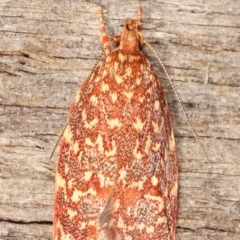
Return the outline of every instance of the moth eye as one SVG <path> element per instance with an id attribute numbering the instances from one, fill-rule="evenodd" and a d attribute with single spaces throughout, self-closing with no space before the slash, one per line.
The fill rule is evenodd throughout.
<path id="1" fill-rule="evenodd" d="M 144 47 L 144 43 L 143 45 L 140 41 L 138 44 L 138 48 L 141 52 L 142 51 Z"/>
<path id="2" fill-rule="evenodd" d="M 115 49 L 119 47 L 120 43 L 120 41 L 114 41 L 112 44 L 113 49 Z"/>

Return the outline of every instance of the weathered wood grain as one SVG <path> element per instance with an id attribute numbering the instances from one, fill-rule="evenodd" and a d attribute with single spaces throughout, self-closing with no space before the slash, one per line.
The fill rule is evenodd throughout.
<path id="1" fill-rule="evenodd" d="M 239 73 L 240 57 L 240 4 L 238 0 L 226 1 L 168 0 L 158 1 L 95 1 L 59 0 L 61 1 L 0 0 L 0 217 L 0 240 L 51 239 L 55 166 L 56 152 L 53 159 L 48 159 L 58 139 L 57 134 L 63 129 L 71 102 L 81 82 L 90 72 L 101 50 L 99 26 L 97 12 L 99 6 L 103 7 L 108 32 L 112 36 L 120 33 L 125 18 L 136 18 L 136 11 L 138 4 L 143 6 L 143 34 L 151 42 L 163 61 L 178 90 L 193 125 L 210 159 L 209 164 L 202 154 L 188 126 L 174 94 L 161 68 L 152 54 L 145 46 L 144 50 L 164 85 L 172 113 L 179 156 L 180 178 L 177 240 L 235 240 L 240 239 L 240 171 L 240 77 Z"/>

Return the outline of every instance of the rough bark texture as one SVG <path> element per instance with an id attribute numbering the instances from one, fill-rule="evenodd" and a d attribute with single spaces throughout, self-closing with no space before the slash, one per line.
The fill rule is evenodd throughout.
<path id="1" fill-rule="evenodd" d="M 222 240 L 240 240 L 240 108 L 239 68 L 240 62 L 240 4 L 238 0 L 226 1 L 169 0 L 157 1 L 93 1 L 41 0 L 37 1 L 23 0 L 0 0 L 0 157 L 0 239 L 7 240 L 52 239 L 52 225 L 55 164 L 56 154 L 49 160 L 52 151 L 58 139 L 58 134 L 64 127 L 70 105 L 81 82 L 90 72 L 98 55 L 101 51 L 100 34 L 97 10 L 100 5 L 104 8 L 104 16 L 108 32 L 111 36 L 120 34 L 124 19 L 136 17 L 137 6 L 141 5 L 143 9 L 143 34 L 152 44 L 161 57 L 179 92 L 190 119 L 210 159 L 210 163 L 206 161 L 187 124 L 175 95 L 156 59 L 145 46 L 144 50 L 162 81 L 170 106 L 173 119 L 179 158 L 180 178 L 177 240 Z"/>

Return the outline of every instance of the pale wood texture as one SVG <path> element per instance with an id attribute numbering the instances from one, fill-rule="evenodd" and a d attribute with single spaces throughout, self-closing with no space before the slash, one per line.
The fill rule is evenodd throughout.
<path id="1" fill-rule="evenodd" d="M 143 9 L 143 34 L 151 42 L 163 61 L 178 90 L 193 125 L 210 159 L 210 164 L 203 156 L 187 124 L 176 98 L 161 68 L 150 51 L 145 46 L 144 50 L 152 63 L 165 88 L 172 114 L 179 157 L 180 176 L 178 224 L 176 240 L 222 240 L 240 240 L 240 105 L 240 78 L 239 74 L 240 56 L 240 0 L 225 1 L 221 0 L 212 1 L 180 0 L 146 1 L 73 1 L 62 0 L 58 1 L 0 0 L 0 159 L 0 239 L 6 240 L 51 239 L 52 227 L 54 183 L 56 152 L 52 160 L 48 160 L 58 139 L 57 134 L 64 128 L 69 107 L 81 82 L 90 72 L 102 48 L 100 41 L 100 30 L 97 13 L 98 7 L 102 5 L 108 33 L 112 36 L 120 33 L 125 18 L 136 18 L 137 5 L 141 5 Z"/>

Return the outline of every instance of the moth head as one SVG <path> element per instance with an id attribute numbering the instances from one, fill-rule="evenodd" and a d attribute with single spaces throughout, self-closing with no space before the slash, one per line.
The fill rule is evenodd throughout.
<path id="1" fill-rule="evenodd" d="M 129 19 L 125 21 L 122 34 L 121 37 L 120 44 L 120 48 L 124 50 L 131 51 L 135 51 L 139 49 L 139 45 L 142 41 L 143 43 L 143 38 L 141 28 L 141 24 L 139 20 L 133 20 Z"/>
<path id="2" fill-rule="evenodd" d="M 125 28 L 130 31 L 134 31 L 135 29 L 135 31 L 139 29 L 137 28 L 140 27 L 140 24 L 138 20 L 134 20 L 128 19 L 125 21 L 124 28 Z"/>

